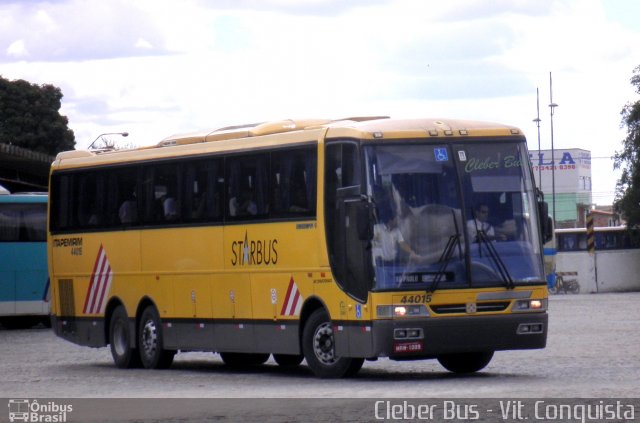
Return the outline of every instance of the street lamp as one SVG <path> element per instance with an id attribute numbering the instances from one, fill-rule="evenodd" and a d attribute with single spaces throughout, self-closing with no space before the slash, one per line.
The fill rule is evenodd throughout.
<path id="1" fill-rule="evenodd" d="M 112 132 L 108 133 L 103 133 L 97 136 L 94 140 L 87 148 L 87 149 L 91 149 L 95 143 L 96 142 L 103 137 L 107 135 L 121 135 L 122 137 L 126 137 L 130 134 L 127 132 Z"/>
<path id="2" fill-rule="evenodd" d="M 553 216 L 554 226 L 556 223 L 556 205 L 555 182 L 555 161 L 554 138 L 554 128 L 553 123 L 554 109 L 559 105 L 553 102 L 552 87 L 552 75 L 550 71 L 550 105 L 549 103 L 550 111 L 551 142 L 552 162 L 552 194 L 553 198 L 552 202 L 553 212 Z"/>

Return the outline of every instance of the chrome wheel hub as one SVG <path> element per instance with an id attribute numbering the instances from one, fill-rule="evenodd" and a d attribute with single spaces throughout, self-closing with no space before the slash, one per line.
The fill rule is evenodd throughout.
<path id="1" fill-rule="evenodd" d="M 334 339 L 333 332 L 330 322 L 325 322 L 316 329 L 313 340 L 313 348 L 315 355 L 322 364 L 329 365 L 333 365 L 336 361 L 334 349 Z"/>
<path id="2" fill-rule="evenodd" d="M 157 329 L 154 322 L 150 320 L 145 323 L 142 333 L 142 338 L 141 347 L 146 357 L 152 357 L 155 353 L 157 349 Z"/>

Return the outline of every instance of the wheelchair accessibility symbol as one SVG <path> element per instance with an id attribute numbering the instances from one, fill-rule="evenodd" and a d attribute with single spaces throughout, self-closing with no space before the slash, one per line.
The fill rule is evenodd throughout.
<path id="1" fill-rule="evenodd" d="M 440 162 L 443 161 L 448 161 L 448 153 L 446 148 L 434 148 L 434 153 L 436 161 Z"/>

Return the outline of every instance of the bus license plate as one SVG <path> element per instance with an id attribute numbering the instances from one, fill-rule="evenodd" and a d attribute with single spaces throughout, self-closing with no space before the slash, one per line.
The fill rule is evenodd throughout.
<path id="1" fill-rule="evenodd" d="M 423 351 L 423 343 L 419 341 L 415 341 L 413 342 L 406 342 L 394 343 L 394 353 L 408 353 L 419 352 Z"/>

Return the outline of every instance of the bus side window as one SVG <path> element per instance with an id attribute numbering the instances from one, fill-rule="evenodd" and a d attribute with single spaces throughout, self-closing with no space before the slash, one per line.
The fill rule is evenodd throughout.
<path id="1" fill-rule="evenodd" d="M 179 188 L 180 175 L 181 175 L 179 163 L 172 163 L 154 166 L 150 166 L 146 169 L 144 181 L 145 181 L 145 209 L 146 221 L 157 224 L 178 222 L 181 217 L 180 209 L 181 200 Z"/>
<path id="2" fill-rule="evenodd" d="M 0 241 L 18 241 L 20 235 L 19 214 L 13 205 L 10 204 L 0 205 Z"/>
<path id="3" fill-rule="evenodd" d="M 26 241 L 31 242 L 46 242 L 46 222 L 47 206 L 43 203 L 35 203 L 33 204 L 25 204 L 22 214 L 22 225 L 25 227 Z"/>
<path id="4" fill-rule="evenodd" d="M 102 203 L 104 196 L 102 189 L 102 178 L 100 173 L 93 172 L 81 175 L 75 174 L 77 192 L 74 207 L 78 207 L 74 216 L 76 220 L 73 226 L 85 228 L 88 227 L 95 227 L 101 223 L 100 210 L 103 210 Z"/>
<path id="5" fill-rule="evenodd" d="M 580 250 L 587 250 L 587 237 L 586 233 L 582 233 L 578 235 L 578 241 L 577 243 L 578 247 L 576 247 Z"/>
<path id="6" fill-rule="evenodd" d="M 223 190 L 222 159 L 213 159 L 190 162 L 185 165 L 185 175 L 183 196 L 184 212 L 184 219 L 190 221 L 205 221 L 216 222 L 221 220 L 222 216 L 222 194 Z"/>
<path id="7" fill-rule="evenodd" d="M 108 191 L 115 198 L 116 214 L 118 220 L 115 224 L 119 225 L 124 224 L 129 225 L 138 223 L 138 213 L 140 209 L 139 204 L 139 196 L 137 182 L 137 173 L 136 169 L 127 168 L 115 172 L 110 179 Z"/>
<path id="8" fill-rule="evenodd" d="M 227 184 L 228 195 L 227 218 L 231 220 L 252 220 L 266 217 L 269 211 L 268 207 L 267 194 L 268 181 L 267 156 L 263 155 L 241 156 L 228 157 L 226 166 L 228 186 Z"/>
<path id="9" fill-rule="evenodd" d="M 315 149 L 307 148 L 303 151 L 297 150 L 290 150 L 273 153 L 271 159 L 271 174 L 270 178 L 271 188 L 271 217 L 308 216 L 315 216 L 316 178 L 316 158 Z"/>
<path id="10" fill-rule="evenodd" d="M 560 250 L 563 251 L 573 251 L 577 249 L 577 243 L 575 234 L 561 234 L 558 238 Z"/>
<path id="11" fill-rule="evenodd" d="M 52 230 L 64 230 L 70 228 L 70 222 L 69 220 L 70 212 L 69 208 L 71 204 L 70 197 L 69 199 L 72 180 L 72 175 L 53 175 L 51 182 L 51 200 L 50 225 Z"/>

